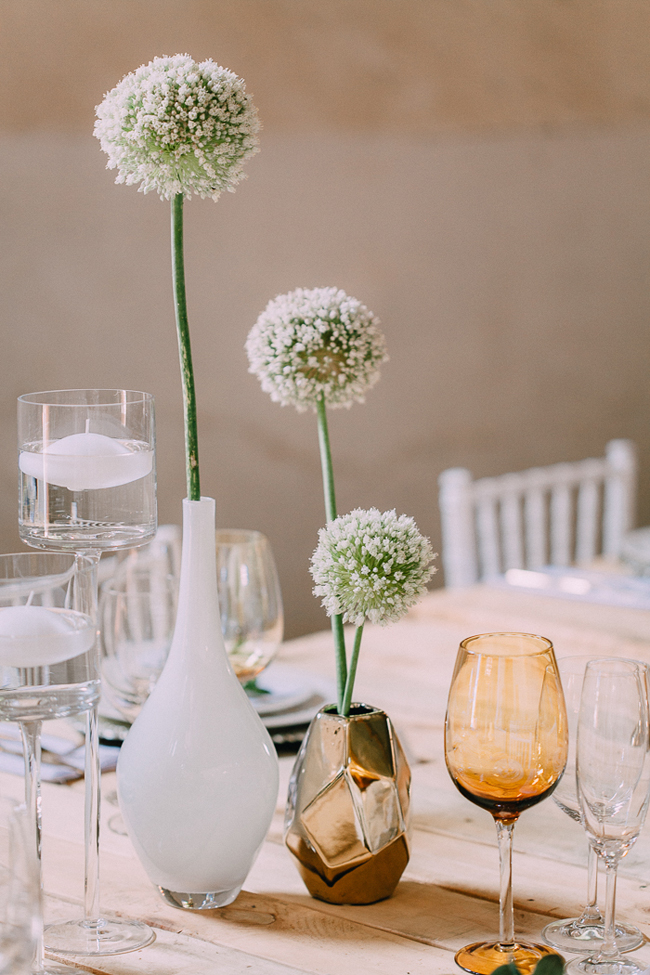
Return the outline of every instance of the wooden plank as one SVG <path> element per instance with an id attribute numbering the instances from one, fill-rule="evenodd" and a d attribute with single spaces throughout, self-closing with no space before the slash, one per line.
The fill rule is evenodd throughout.
<path id="1" fill-rule="evenodd" d="M 302 967 L 282 964 L 244 951 L 217 945 L 157 928 L 155 943 L 139 951 L 121 955 L 94 959 L 88 957 L 74 960 L 75 967 L 96 975 L 147 975 L 154 972 L 158 975 L 215 975 L 216 970 L 230 975 L 277 975 L 311 975 L 311 971 Z M 48 952 L 48 957 L 69 965 L 70 958 Z"/>
<path id="2" fill-rule="evenodd" d="M 394 975 L 400 973 L 448 973 L 451 959 L 448 951 L 420 943 L 409 937 L 368 927 L 344 916 L 334 917 L 321 910 L 302 905 L 280 891 L 267 895 L 243 890 L 233 905 L 218 911 L 184 912 L 167 906 L 146 878 L 137 860 L 112 854 L 102 858 L 102 908 L 108 912 L 137 918 L 154 927 L 212 944 L 235 949 L 291 967 L 297 963 L 308 972 L 329 975 L 333 969 L 342 975 L 356 975 L 361 967 L 374 975 Z M 76 875 L 83 854 L 80 845 L 53 837 L 44 837 L 44 859 L 47 899 L 47 920 L 66 919 L 79 915 L 79 902 Z M 275 849 L 288 861 L 288 851 L 276 845 Z M 109 960 L 101 971 L 117 971 Z M 157 969 L 144 967 L 149 973 Z"/>
<path id="3" fill-rule="evenodd" d="M 497 848 L 487 850 L 482 843 L 415 831 L 411 861 L 393 897 L 377 904 L 360 907 L 323 904 L 308 897 L 294 863 L 288 861 L 284 850 L 267 843 L 247 882 L 247 887 L 269 894 L 283 890 L 282 896 L 321 912 L 354 919 L 370 927 L 391 931 L 454 951 L 467 941 L 495 936 L 498 929 L 498 901 L 499 873 Z M 577 915 L 583 909 L 586 892 L 586 872 L 584 868 L 559 863 L 551 857 L 532 856 L 518 851 L 513 858 L 516 923 L 519 936 L 539 940 L 543 927 L 552 919 Z M 647 885 L 621 877 L 617 902 L 619 917 L 640 925 L 646 933 L 650 933 L 647 905 Z"/>

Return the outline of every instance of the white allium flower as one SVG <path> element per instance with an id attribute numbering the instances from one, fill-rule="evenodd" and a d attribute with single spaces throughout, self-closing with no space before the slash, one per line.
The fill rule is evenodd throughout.
<path id="1" fill-rule="evenodd" d="M 342 614 L 344 621 L 360 626 L 367 620 L 384 625 L 400 619 L 426 590 L 426 584 L 436 570 L 431 566 L 434 555 L 430 542 L 419 531 L 413 519 L 405 515 L 397 516 L 394 510 L 381 513 L 375 507 L 368 510 L 358 509 L 337 518 L 319 531 L 319 542 L 311 561 L 311 571 L 315 584 L 314 595 L 322 597 L 322 603 L 329 616 Z"/>
<path id="2" fill-rule="evenodd" d="M 293 405 L 301 412 L 310 407 L 314 409 L 321 394 L 328 406 L 349 408 L 353 402 L 363 402 L 365 394 L 379 378 L 379 367 L 388 358 L 378 320 L 362 303 L 335 287 L 308 289 L 300 288 L 271 300 L 247 336 L 246 349 L 250 365 L 249 371 L 260 379 L 263 390 L 271 394 L 271 399 L 284 405 Z"/>
<path id="3" fill-rule="evenodd" d="M 118 169 L 117 183 L 140 184 L 139 189 L 145 193 L 155 189 L 162 198 L 169 199 L 179 193 L 189 198 L 193 193 L 216 200 L 224 189 L 231 191 L 243 177 L 241 170 L 245 160 L 258 151 L 257 133 L 259 129 L 258 116 L 241 78 L 210 60 L 196 63 L 187 54 L 156 58 L 124 77 L 96 109 L 97 119 L 94 131 L 109 159 L 107 168 Z"/>

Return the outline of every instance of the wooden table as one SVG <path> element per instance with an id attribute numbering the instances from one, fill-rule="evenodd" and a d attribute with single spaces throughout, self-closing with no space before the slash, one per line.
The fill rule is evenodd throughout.
<path id="1" fill-rule="evenodd" d="M 293 758 L 281 758 L 281 785 L 277 812 L 264 847 L 238 899 L 228 908 L 210 912 L 183 912 L 166 906 L 147 879 L 127 839 L 107 827 L 119 811 L 109 800 L 115 785 L 112 775 L 104 776 L 101 882 L 102 909 L 143 919 L 156 929 L 156 943 L 140 952 L 100 959 L 85 959 L 76 967 L 118 975 L 214 975 L 287 975 L 306 972 L 327 975 L 413 975 L 458 972 L 452 954 L 465 943 L 498 935 L 498 860 L 494 826 L 490 815 L 462 798 L 449 779 L 444 765 L 442 732 L 448 686 L 460 638 L 490 630 L 521 630 L 541 633 L 553 640 L 558 656 L 589 653 L 627 656 L 650 660 L 650 612 L 601 606 L 478 586 L 462 591 L 439 590 L 429 596 L 401 623 L 386 628 L 366 627 L 355 697 L 388 710 L 410 755 L 413 773 L 414 828 L 411 861 L 394 897 L 371 906 L 334 906 L 309 898 L 282 840 L 283 806 Z M 586 841 L 582 830 L 549 800 L 524 813 L 514 833 L 514 893 L 517 934 L 536 939 L 549 919 L 577 915 L 586 896 Z M 44 853 L 47 920 L 78 915 L 83 894 L 83 783 L 43 787 Z M 639 926 L 650 937 L 650 828 L 646 828 L 619 870 L 617 916 Z M 280 659 L 325 677 L 333 674 L 332 638 L 326 631 L 285 644 Z M 0 779 L 2 793 L 21 797 L 22 780 L 5 774 Z M 650 945 L 634 954 L 644 966 L 650 965 Z"/>

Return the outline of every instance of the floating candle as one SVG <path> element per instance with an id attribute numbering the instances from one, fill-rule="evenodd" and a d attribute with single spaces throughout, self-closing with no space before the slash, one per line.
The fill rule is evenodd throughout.
<path id="1" fill-rule="evenodd" d="M 150 473 L 153 463 L 153 452 L 146 443 L 122 440 L 95 433 L 86 432 L 71 435 L 49 443 L 34 451 L 22 450 L 19 456 L 19 467 L 22 472 L 53 485 L 66 488 L 71 491 L 80 491 L 116 487 L 141 478 Z"/>
<path id="2" fill-rule="evenodd" d="M 0 665 L 23 668 L 52 665 L 78 656 L 92 649 L 95 638 L 95 629 L 89 617 L 77 611 L 29 605 L 0 608 Z"/>

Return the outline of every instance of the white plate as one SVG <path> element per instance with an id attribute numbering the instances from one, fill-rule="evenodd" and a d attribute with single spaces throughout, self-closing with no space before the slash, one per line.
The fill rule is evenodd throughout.
<path id="1" fill-rule="evenodd" d="M 257 681 L 258 685 L 270 693 L 257 697 L 248 697 L 268 729 L 287 728 L 308 724 L 321 707 L 336 700 L 336 689 L 332 681 L 280 663 L 274 663 L 260 675 Z M 112 706 L 106 697 L 102 696 L 99 707 L 101 724 L 100 734 L 103 739 L 109 741 L 123 741 L 131 725 Z M 78 730 L 83 730 L 81 723 Z"/>
<path id="2" fill-rule="evenodd" d="M 268 692 L 259 696 L 255 695 L 249 695 L 249 699 L 261 717 L 266 717 L 306 706 L 311 700 L 320 686 L 314 676 L 301 670 L 280 664 L 273 664 L 259 676 L 256 682 L 258 687 Z"/>

